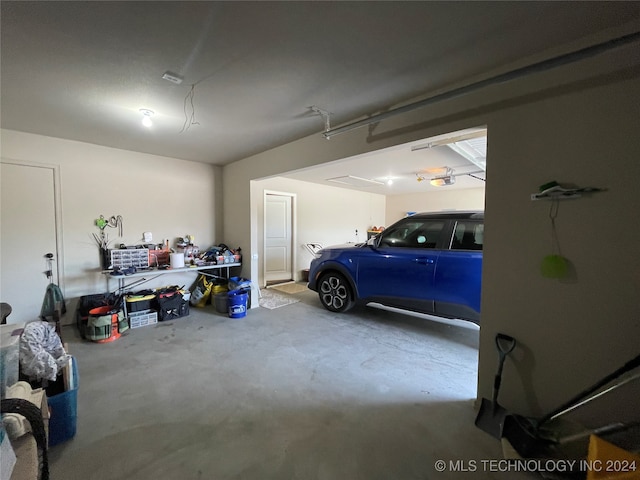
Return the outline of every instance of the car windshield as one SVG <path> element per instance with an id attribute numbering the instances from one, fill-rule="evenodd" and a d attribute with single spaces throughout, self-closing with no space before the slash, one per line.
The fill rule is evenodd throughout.
<path id="1" fill-rule="evenodd" d="M 422 219 L 409 219 L 388 228 L 382 235 L 381 240 L 376 244 L 385 247 L 424 248 L 435 248 L 441 232 L 444 227 L 445 222 L 440 220 Z"/>

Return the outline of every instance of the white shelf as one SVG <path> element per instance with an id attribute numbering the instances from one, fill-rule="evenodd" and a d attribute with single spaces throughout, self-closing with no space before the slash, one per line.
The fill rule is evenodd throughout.
<path id="1" fill-rule="evenodd" d="M 565 200 L 581 198 L 583 194 L 589 194 L 604 191 L 606 190 L 604 189 L 592 187 L 568 189 L 559 186 L 555 186 L 542 192 L 531 194 L 531 201 L 548 200 Z"/>
<path id="2" fill-rule="evenodd" d="M 230 268 L 241 266 L 241 263 L 228 263 L 226 264 L 196 266 L 190 266 L 178 268 L 173 268 L 163 269 L 153 268 L 127 275 L 111 275 L 112 270 L 105 270 L 101 272 L 107 277 L 107 288 L 109 291 L 109 282 L 112 278 L 118 281 L 118 291 L 124 293 L 126 289 L 143 284 L 162 275 L 194 272 L 206 270 L 221 270 L 226 269 L 226 277 L 229 278 Z M 126 279 L 138 278 L 139 280 L 126 284 Z M 212 275 L 208 273 L 203 272 L 204 275 Z"/>
<path id="3" fill-rule="evenodd" d="M 123 279 L 140 277 L 161 275 L 175 273 L 183 273 L 204 270 L 208 270 L 223 269 L 233 267 L 241 266 L 241 263 L 228 263 L 224 264 L 195 266 L 190 266 L 178 268 L 159 269 L 155 268 L 146 269 L 142 271 L 138 271 L 135 273 L 127 275 L 112 275 L 113 270 L 106 270 L 102 271 L 102 274 L 107 275 L 111 278 L 118 279 Z"/>
<path id="4" fill-rule="evenodd" d="M 541 193 L 535 194 L 537 193 L 531 194 L 531 201 L 548 200 L 563 200 L 576 199 L 582 197 L 581 193 L 575 192 L 564 192 L 562 193 L 546 193 L 548 194 Z"/>

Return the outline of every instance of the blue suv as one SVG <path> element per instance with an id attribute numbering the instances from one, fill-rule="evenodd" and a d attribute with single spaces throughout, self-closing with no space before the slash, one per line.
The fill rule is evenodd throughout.
<path id="1" fill-rule="evenodd" d="M 479 325 L 480 312 L 482 261 L 482 252 L 484 232 L 484 213 L 475 212 L 421 213 L 406 217 L 387 228 L 364 244 L 354 244 L 324 248 L 318 252 L 310 267 L 309 278 L 309 289 L 317 292 L 324 307 L 333 312 L 346 312 L 357 303 L 365 304 L 374 302 L 389 307 L 447 318 L 467 320 Z"/>

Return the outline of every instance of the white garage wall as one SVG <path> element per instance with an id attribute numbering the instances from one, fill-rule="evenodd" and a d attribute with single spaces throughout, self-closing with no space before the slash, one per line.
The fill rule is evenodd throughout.
<path id="1" fill-rule="evenodd" d="M 432 212 L 456 210 L 484 210 L 484 197 L 485 191 L 484 186 L 482 188 L 451 190 L 446 190 L 446 187 L 442 187 L 442 191 L 402 195 L 387 196 L 385 225 L 387 226 L 406 216 L 407 212 Z"/>
<path id="2" fill-rule="evenodd" d="M 493 373 L 496 355 L 491 345 L 493 332 L 502 331 L 513 335 L 522 342 L 515 368 L 505 369 L 504 385 L 509 385 L 501 403 L 521 411 L 548 412 L 637 355 L 640 335 L 640 256 L 637 252 L 640 225 L 636 220 L 640 207 L 637 182 L 640 177 L 640 109 L 640 78 L 620 74 L 608 85 L 592 84 L 587 88 L 496 113 L 489 124 L 491 154 L 486 195 L 485 238 L 482 316 L 491 326 L 481 333 L 481 370 L 487 380 Z M 551 180 L 604 188 L 608 191 L 560 203 L 556 222 L 562 254 L 571 261 L 571 274 L 563 280 L 545 279 L 540 273 L 540 260 L 551 252 L 550 202 L 532 202 L 529 195 Z M 608 411 L 593 416 L 596 425 L 604 425 L 634 411 L 637 420 L 637 395 L 610 402 Z M 584 407 L 580 415 L 589 415 L 590 408 Z"/>
<path id="3" fill-rule="evenodd" d="M 105 276 L 100 273 L 99 253 L 91 234 L 100 232 L 93 223 L 101 214 L 107 217 L 118 214 L 123 217 L 123 238 L 117 238 L 117 229 L 108 229 L 109 237 L 127 245 L 142 243 L 142 232 L 152 231 L 154 242 L 160 242 L 165 238 L 171 239 L 188 234 L 194 235 L 197 244 L 203 248 L 222 242 L 221 217 L 216 197 L 220 195 L 220 168 L 179 159 L 143 154 L 78 142 L 7 130 L 1 130 L 2 158 L 14 161 L 32 162 L 59 166 L 61 187 L 61 222 L 64 240 L 63 261 L 65 299 L 70 301 L 71 312 L 75 308 L 72 299 L 82 295 L 105 292 L 107 286 Z M 144 285 L 152 287 L 173 284 L 191 284 L 194 279 L 186 275 L 166 275 Z M 25 204 L 36 192 L 26 192 L 16 205 Z M 64 322 L 74 322 L 72 315 L 67 314 Z M 116 281 L 110 281 L 110 288 L 117 288 Z M 14 215 L 20 215 L 22 210 L 16 207 Z"/>
<path id="4" fill-rule="evenodd" d="M 381 195 L 349 190 L 343 188 L 327 186 L 279 177 L 252 182 L 252 191 L 256 199 L 255 208 L 257 215 L 258 252 L 263 252 L 264 226 L 264 190 L 292 193 L 296 195 L 296 235 L 295 246 L 296 264 L 294 268 L 296 279 L 300 279 L 300 270 L 308 268 L 312 257 L 304 245 L 308 243 L 319 243 L 326 246 L 351 242 L 366 242 L 366 231 L 369 227 L 384 223 L 385 207 L 385 196 Z M 264 285 L 261 260 L 259 266 L 259 283 Z M 354 233 L 357 228 L 358 236 Z"/>

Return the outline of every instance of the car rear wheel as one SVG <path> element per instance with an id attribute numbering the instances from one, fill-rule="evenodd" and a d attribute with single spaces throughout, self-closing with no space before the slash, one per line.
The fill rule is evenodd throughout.
<path id="1" fill-rule="evenodd" d="M 344 276 L 338 273 L 325 273 L 320 279 L 318 291 L 320 300 L 324 307 L 329 310 L 335 312 L 345 312 L 352 308 L 354 304 L 351 288 Z"/>

